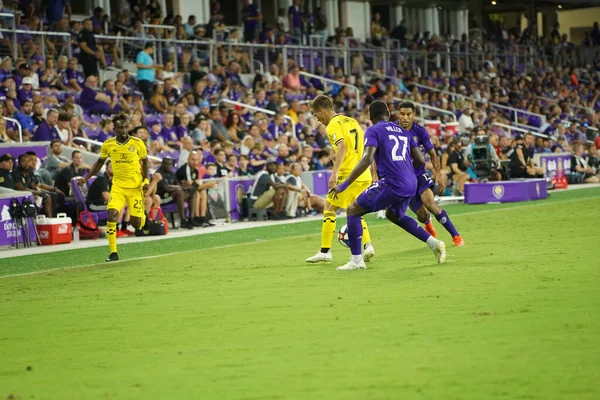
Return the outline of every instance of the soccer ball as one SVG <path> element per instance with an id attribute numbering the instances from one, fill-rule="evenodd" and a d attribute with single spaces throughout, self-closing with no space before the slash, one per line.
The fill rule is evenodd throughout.
<path id="1" fill-rule="evenodd" d="M 349 238 L 347 230 L 347 225 L 343 225 L 338 232 L 338 240 L 341 245 L 347 248 L 351 247 L 350 246 L 349 242 Z"/>

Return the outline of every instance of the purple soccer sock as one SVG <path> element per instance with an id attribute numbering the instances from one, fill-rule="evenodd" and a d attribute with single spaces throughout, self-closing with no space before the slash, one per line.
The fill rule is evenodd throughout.
<path id="1" fill-rule="evenodd" d="M 441 210 L 443 211 L 439 214 L 441 215 L 436 216 L 437 221 L 440 222 L 451 235 L 452 237 L 459 236 L 459 234 L 456 230 L 453 224 L 447 214 L 445 210 Z"/>
<path id="2" fill-rule="evenodd" d="M 398 225 L 406 231 L 420 240 L 426 243 L 430 236 L 414 219 L 405 215 L 399 221 Z"/>
<path id="3" fill-rule="evenodd" d="M 362 238 L 363 230 L 360 216 L 347 216 L 347 222 L 349 241 L 351 251 L 352 255 L 362 255 Z"/>

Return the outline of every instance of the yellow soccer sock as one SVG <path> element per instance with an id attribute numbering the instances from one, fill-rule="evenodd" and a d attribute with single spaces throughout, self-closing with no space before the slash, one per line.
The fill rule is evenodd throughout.
<path id="1" fill-rule="evenodd" d="M 330 249 L 331 247 L 332 241 L 336 231 L 336 212 L 325 211 L 324 214 L 324 218 L 322 226 L 322 240 L 321 249 Z"/>
<path id="2" fill-rule="evenodd" d="M 366 223 L 364 219 L 362 217 L 361 220 L 363 231 L 362 242 L 363 246 L 366 244 L 371 242 L 370 234 Z"/>
<path id="3" fill-rule="evenodd" d="M 144 212 L 141 217 L 141 224 L 139 229 L 142 230 L 144 228 L 146 221 L 147 217 Z"/>
<path id="4" fill-rule="evenodd" d="M 116 226 L 116 222 L 107 222 L 106 230 L 106 234 L 108 241 L 111 254 L 112 253 L 116 253 L 117 251 L 117 247 Z"/>

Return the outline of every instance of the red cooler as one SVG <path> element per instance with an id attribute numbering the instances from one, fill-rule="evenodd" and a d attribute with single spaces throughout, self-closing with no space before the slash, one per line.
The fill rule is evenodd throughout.
<path id="1" fill-rule="evenodd" d="M 67 217 L 65 213 L 59 213 L 56 218 L 47 218 L 41 214 L 36 217 L 36 223 L 37 229 L 42 245 L 51 245 L 67 243 L 71 243 L 72 239 L 72 222 L 71 218 Z"/>
<path id="2" fill-rule="evenodd" d="M 459 123 L 457 122 L 447 122 L 445 125 L 445 132 L 447 136 L 454 136 L 458 134 L 459 132 Z"/>
<path id="3" fill-rule="evenodd" d="M 425 123 L 425 127 L 433 130 L 438 137 L 440 136 L 441 130 L 440 132 L 441 126 L 441 121 L 437 120 L 426 120 Z"/>

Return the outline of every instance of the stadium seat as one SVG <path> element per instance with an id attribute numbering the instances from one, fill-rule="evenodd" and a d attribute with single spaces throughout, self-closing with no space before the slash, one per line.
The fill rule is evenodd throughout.
<path id="1" fill-rule="evenodd" d="M 87 203 L 86 205 L 86 200 L 81 190 L 77 181 L 81 177 L 75 177 L 71 179 L 72 190 L 77 204 L 77 216 L 80 211 L 90 211 L 96 223 L 103 220 L 107 220 L 108 216 L 108 211 L 98 211 L 88 210 Z"/>

